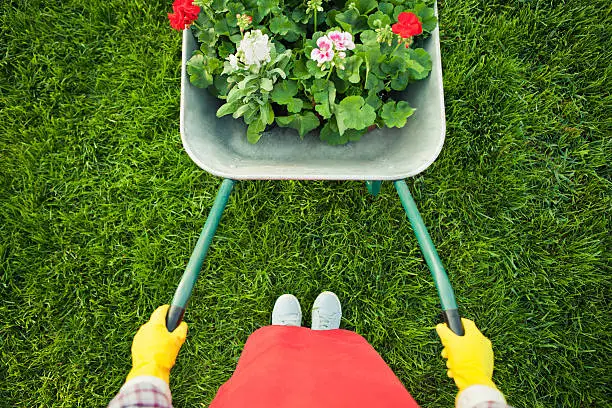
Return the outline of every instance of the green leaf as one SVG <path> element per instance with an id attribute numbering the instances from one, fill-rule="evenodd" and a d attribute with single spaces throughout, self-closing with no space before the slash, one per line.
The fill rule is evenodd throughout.
<path id="1" fill-rule="evenodd" d="M 262 135 L 262 134 L 266 127 L 266 124 L 261 121 L 261 119 L 257 119 L 249 124 L 247 131 L 247 138 L 248 142 L 254 144 L 258 142 Z"/>
<path id="2" fill-rule="evenodd" d="M 304 64 L 304 60 L 299 60 L 295 62 L 293 70 L 293 76 L 297 79 L 303 80 L 308 79 L 313 75 L 308 71 L 308 70 L 305 63 Z"/>
<path id="3" fill-rule="evenodd" d="M 284 127 L 289 127 L 297 130 L 301 137 L 305 136 L 309 132 L 315 129 L 320 125 L 320 121 L 314 113 L 310 111 L 308 111 L 303 114 L 294 114 L 289 116 L 281 117 L 276 117 L 276 121 L 279 126 Z"/>
<path id="4" fill-rule="evenodd" d="M 368 132 L 368 128 L 365 128 L 360 130 L 354 129 L 347 129 L 345 133 L 344 134 L 348 139 L 350 141 L 359 141 L 364 134 Z"/>
<path id="5" fill-rule="evenodd" d="M 388 75 L 394 76 L 396 74 L 400 72 L 406 71 L 408 67 L 408 63 L 406 59 L 396 56 L 394 56 L 381 64 L 381 68 L 384 73 Z"/>
<path id="6" fill-rule="evenodd" d="M 211 8 L 214 10 L 218 13 L 219 13 L 227 11 L 227 5 L 228 1 L 226 0 L 213 0 L 211 4 Z"/>
<path id="7" fill-rule="evenodd" d="M 291 15 L 292 20 L 298 23 L 305 24 L 309 22 L 310 16 L 305 13 L 304 9 L 299 8 L 295 8 L 297 9 L 294 9 Z"/>
<path id="8" fill-rule="evenodd" d="M 316 78 L 321 78 L 327 75 L 327 71 L 322 71 L 322 69 L 318 66 L 316 61 L 312 60 L 308 60 L 306 64 L 307 69 L 311 76 L 315 77 Z"/>
<path id="9" fill-rule="evenodd" d="M 283 69 L 279 68 L 274 68 L 274 69 L 268 72 L 268 76 L 275 77 L 273 78 L 277 79 L 277 77 L 281 77 L 282 79 L 286 79 L 286 73 Z"/>
<path id="10" fill-rule="evenodd" d="M 230 84 L 228 82 L 226 77 L 222 75 L 218 75 L 214 77 L 213 90 L 213 88 L 208 88 L 214 91 L 213 94 L 218 97 L 222 97 L 226 96 L 229 91 Z"/>
<path id="11" fill-rule="evenodd" d="M 396 101 L 391 101 L 384 104 L 380 112 L 380 117 L 384 122 L 386 126 L 390 128 L 394 127 L 400 128 L 406 125 L 407 118 L 413 114 L 415 110 L 408 103 L 404 101 L 394 102 Z"/>
<path id="12" fill-rule="evenodd" d="M 260 115 L 259 114 L 259 109 L 255 108 L 256 109 L 249 110 L 245 113 L 243 118 L 245 123 L 248 125 L 257 120 L 259 120 Z"/>
<path id="13" fill-rule="evenodd" d="M 390 17 L 394 14 L 393 13 L 394 5 L 390 3 L 383 2 L 378 4 L 378 9 Z"/>
<path id="14" fill-rule="evenodd" d="M 216 58 L 208 58 L 206 61 L 208 67 L 207 71 L 214 75 L 217 74 L 221 73 L 223 66 L 223 62 L 220 60 Z"/>
<path id="15" fill-rule="evenodd" d="M 378 5 L 378 2 L 375 0 L 348 0 L 346 3 L 346 9 L 357 9 L 360 14 L 364 15 L 375 9 Z"/>
<path id="16" fill-rule="evenodd" d="M 291 31 L 284 36 L 284 40 L 288 42 L 296 42 L 305 31 L 303 28 L 296 25 L 294 30 Z"/>
<path id="17" fill-rule="evenodd" d="M 385 85 L 384 86 L 384 81 L 377 77 L 374 73 L 370 73 L 367 77 L 365 85 L 365 89 L 375 92 L 378 92 L 384 89 Z"/>
<path id="18" fill-rule="evenodd" d="M 348 136 L 341 135 L 338 130 L 338 128 L 335 120 L 332 118 L 324 125 L 320 132 L 320 140 L 325 141 L 330 145 L 339 145 L 344 144 L 348 142 Z"/>
<path id="19" fill-rule="evenodd" d="M 377 11 L 376 13 L 369 15 L 368 19 L 368 23 L 369 27 L 375 30 L 375 29 L 380 28 L 387 26 L 391 24 L 391 20 L 389 16 L 384 13 L 380 11 Z"/>
<path id="20" fill-rule="evenodd" d="M 257 0 L 257 11 L 253 17 L 254 18 L 254 22 L 258 23 L 272 11 L 272 9 L 278 6 L 279 2 L 278 0 Z"/>
<path id="21" fill-rule="evenodd" d="M 258 110 L 257 109 L 257 107 L 255 103 L 250 103 L 238 107 L 234 113 L 231 115 L 236 119 L 246 114 L 250 111 Z"/>
<path id="22" fill-rule="evenodd" d="M 207 46 L 214 46 L 218 38 L 213 27 L 212 27 L 199 31 L 198 36 L 198 42 L 199 42 L 206 45 Z"/>
<path id="23" fill-rule="evenodd" d="M 397 91 L 401 91 L 405 90 L 409 82 L 409 73 L 407 72 L 400 72 L 396 77 L 392 79 L 390 85 L 392 89 Z"/>
<path id="24" fill-rule="evenodd" d="M 337 69 L 336 72 L 339 78 L 347 80 L 352 83 L 359 83 L 361 79 L 360 76 L 360 68 L 363 62 L 362 56 L 357 55 L 353 55 L 345 59 L 344 63 L 345 69 Z"/>
<path id="25" fill-rule="evenodd" d="M 226 59 L 229 55 L 234 53 L 236 50 L 235 44 L 229 41 L 223 41 L 217 48 L 219 56 L 222 59 Z"/>
<path id="26" fill-rule="evenodd" d="M 327 142 L 330 145 L 340 145 L 348 143 L 350 141 L 357 141 L 367 132 L 367 128 L 361 130 L 351 129 L 347 129 L 344 134 L 340 134 L 336 121 L 332 118 L 325 124 L 321 130 L 320 135 L 320 139 Z"/>
<path id="27" fill-rule="evenodd" d="M 273 90 L 270 95 L 272 100 L 278 104 L 285 105 L 289 103 L 298 92 L 298 85 L 296 81 L 290 80 L 284 80 L 276 83 Z"/>
<path id="28" fill-rule="evenodd" d="M 345 92 L 345 96 L 360 96 L 363 94 L 363 90 L 361 86 L 357 86 L 349 83 L 347 82 L 349 85 Z"/>
<path id="29" fill-rule="evenodd" d="M 378 110 L 382 105 L 382 101 L 378 95 L 377 92 L 372 91 L 371 90 L 365 100 L 365 102 L 371 106 L 376 110 Z"/>
<path id="30" fill-rule="evenodd" d="M 347 96 L 340 103 L 335 106 L 338 129 L 341 135 L 343 135 L 347 129 L 355 129 L 360 130 L 366 128 L 374 123 L 376 119 L 376 114 L 374 108 L 368 104 L 366 104 L 364 98 L 360 96 Z"/>
<path id="31" fill-rule="evenodd" d="M 274 88 L 274 89 L 270 95 L 272 100 L 276 103 L 280 105 L 286 105 L 289 112 L 293 113 L 300 112 L 303 106 L 303 101 L 298 98 L 293 98 L 298 92 L 298 85 L 296 81 L 290 80 L 286 80 L 277 83 Z"/>
<path id="32" fill-rule="evenodd" d="M 272 18 L 269 23 L 269 27 L 271 32 L 278 34 L 283 36 L 287 34 L 289 31 L 297 29 L 297 25 L 285 15 L 281 15 Z"/>
<path id="33" fill-rule="evenodd" d="M 206 88 L 213 83 L 214 79 L 212 74 L 208 70 L 204 56 L 197 50 L 187 63 L 187 72 L 190 77 L 190 82 L 195 86 L 202 88 Z"/>
<path id="34" fill-rule="evenodd" d="M 437 17 L 435 16 L 435 12 L 433 8 L 429 7 L 424 3 L 417 3 L 412 10 L 406 10 L 411 11 L 417 15 L 422 23 L 423 31 L 427 33 L 431 33 L 437 25 Z"/>
<path id="35" fill-rule="evenodd" d="M 382 78 L 386 75 L 381 71 L 381 63 L 387 58 L 381 53 L 379 45 L 375 46 L 357 45 L 355 49 L 355 54 L 361 56 L 364 60 L 366 64 L 366 68 L 370 70 L 369 74 L 373 73 Z"/>
<path id="36" fill-rule="evenodd" d="M 345 94 L 350 84 L 348 81 L 345 81 L 341 79 L 336 76 L 332 76 L 332 80 L 334 83 L 336 90 L 338 94 Z"/>
<path id="37" fill-rule="evenodd" d="M 255 74 L 251 74 L 244 77 L 236 86 L 240 89 L 250 88 L 248 89 L 254 88 L 255 85 L 258 84 L 259 75 Z"/>
<path id="38" fill-rule="evenodd" d="M 284 60 L 287 56 L 291 57 L 291 50 L 287 54 L 287 49 L 283 44 L 279 42 L 275 42 L 276 43 L 273 43 L 274 47 L 274 51 L 276 51 L 276 55 L 272 61 L 276 61 L 272 65 L 276 64 L 276 62 Z M 271 50 L 271 58 L 272 56 L 273 50 Z"/>
<path id="39" fill-rule="evenodd" d="M 336 15 L 336 21 L 344 30 L 355 34 L 367 29 L 368 27 L 367 23 L 367 19 L 365 16 L 361 16 L 359 12 L 355 9 L 349 9 Z"/>
<path id="40" fill-rule="evenodd" d="M 304 101 L 298 98 L 291 98 L 289 102 L 287 104 L 287 108 L 288 112 L 292 113 L 296 113 L 301 111 L 303 107 Z"/>
<path id="41" fill-rule="evenodd" d="M 377 47 L 378 46 L 377 35 L 375 31 L 371 30 L 365 30 L 367 31 L 363 31 L 360 35 L 360 40 L 364 45 Z"/>
<path id="42" fill-rule="evenodd" d="M 244 0 L 242 1 L 247 9 L 251 10 L 256 8 L 258 3 L 258 0 Z M 225 2 L 230 1 L 228 0 L 224 0 Z M 215 1 L 217 0 L 212 0 Z"/>
<path id="43" fill-rule="evenodd" d="M 273 89 L 274 85 L 272 80 L 268 78 L 262 78 L 261 81 L 260 85 L 262 90 L 269 92 L 271 92 Z"/>
<path id="44" fill-rule="evenodd" d="M 220 118 L 226 115 L 234 113 L 242 104 L 238 102 L 233 102 L 229 103 L 226 103 L 221 106 L 216 112 L 216 116 Z"/>
<path id="45" fill-rule="evenodd" d="M 313 82 L 311 89 L 310 89 L 316 104 L 315 109 L 323 118 L 327 119 L 331 117 L 333 108 L 335 103 L 336 89 L 333 82 L 322 79 L 318 79 Z"/>
<path id="46" fill-rule="evenodd" d="M 335 9 L 331 9 L 333 10 L 328 11 L 326 15 L 326 24 L 330 27 L 334 27 L 337 23 L 336 18 L 339 13 L 340 15 L 340 11 Z"/>
<path id="47" fill-rule="evenodd" d="M 215 31 L 217 35 L 222 36 L 222 35 L 229 36 L 230 34 L 230 27 L 225 19 L 223 19 L 216 22 L 214 27 L 214 31 Z"/>
<path id="48" fill-rule="evenodd" d="M 283 79 L 286 78 L 286 73 L 288 64 L 291 60 L 292 55 L 293 51 L 289 49 L 284 51 L 276 56 L 272 58 L 273 64 L 276 68 L 272 72 L 276 71 L 280 71 L 279 74 Z"/>
<path id="49" fill-rule="evenodd" d="M 252 87 L 243 88 L 236 86 L 229 91 L 226 101 L 228 103 L 241 102 L 244 98 L 253 93 L 255 93 L 256 89 Z"/>
<path id="50" fill-rule="evenodd" d="M 242 14 L 246 11 L 245 7 L 242 3 L 236 2 L 228 2 L 227 7 L 228 11 L 225 18 L 229 27 L 237 26 L 237 19 L 236 14 Z"/>
<path id="51" fill-rule="evenodd" d="M 431 57 L 427 51 L 421 48 L 415 49 L 408 49 L 410 59 L 412 62 L 408 67 L 408 71 L 410 75 L 410 79 L 417 80 L 426 78 L 429 74 L 432 68 L 432 64 Z"/>
<path id="52" fill-rule="evenodd" d="M 266 103 L 266 104 L 260 107 L 260 120 L 265 124 L 269 124 L 273 123 L 274 119 L 274 112 L 272 107 L 270 103 Z"/>

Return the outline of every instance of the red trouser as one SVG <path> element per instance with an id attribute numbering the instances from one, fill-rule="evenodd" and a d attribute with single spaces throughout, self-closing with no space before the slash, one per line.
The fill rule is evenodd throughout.
<path id="1" fill-rule="evenodd" d="M 386 407 L 416 408 L 417 404 L 385 362 L 363 337 L 353 332 L 344 330 L 314 331 L 308 328 L 283 326 L 266 326 L 256 331 L 248 338 L 234 374 L 219 390 L 209 408 L 310 407 Z"/>

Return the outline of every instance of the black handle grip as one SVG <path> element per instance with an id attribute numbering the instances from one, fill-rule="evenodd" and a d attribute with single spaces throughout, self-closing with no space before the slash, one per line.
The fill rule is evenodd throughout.
<path id="1" fill-rule="evenodd" d="M 448 326 L 453 332 L 459 336 L 463 336 L 465 334 L 464 330 L 459 313 L 458 314 L 458 309 L 449 309 L 444 311 L 443 310 L 443 315 L 444 319 Z"/>
<path id="2" fill-rule="evenodd" d="M 169 332 L 173 332 L 180 324 L 182 322 L 185 311 L 185 308 L 179 307 L 180 306 L 171 305 L 167 313 L 166 318 L 166 327 Z"/>

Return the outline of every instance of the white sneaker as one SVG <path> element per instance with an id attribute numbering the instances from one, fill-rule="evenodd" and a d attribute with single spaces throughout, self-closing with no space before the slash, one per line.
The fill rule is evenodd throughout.
<path id="1" fill-rule="evenodd" d="M 313 305 L 312 314 L 312 330 L 329 330 L 338 329 L 340 325 L 342 313 L 341 310 L 341 304 L 337 296 L 331 292 L 327 291 L 320 294 L 316 299 Z"/>
<path id="2" fill-rule="evenodd" d="M 288 294 L 283 294 L 276 300 L 272 314 L 272 325 L 297 326 L 301 326 L 302 314 L 300 305 L 298 300 L 294 295 Z"/>

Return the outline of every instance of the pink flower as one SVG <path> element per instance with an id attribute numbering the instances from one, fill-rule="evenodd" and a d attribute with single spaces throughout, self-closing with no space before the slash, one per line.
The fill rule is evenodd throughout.
<path id="1" fill-rule="evenodd" d="M 317 45 L 321 51 L 327 51 L 332 49 L 334 43 L 332 41 L 328 36 L 321 36 L 317 41 Z"/>
<path id="2" fill-rule="evenodd" d="M 338 31 L 332 31 L 326 36 L 328 36 L 330 40 L 331 40 L 336 44 L 339 42 L 341 42 L 343 38 L 342 33 Z"/>
<path id="3" fill-rule="evenodd" d="M 316 48 L 312 50 L 310 58 L 318 62 L 318 65 L 321 65 L 326 62 L 331 61 L 333 60 L 334 56 L 334 51 L 330 48 L 326 50 L 322 50 L 318 48 Z"/>
<path id="4" fill-rule="evenodd" d="M 355 45 L 353 41 L 351 33 L 345 32 L 333 31 L 328 34 L 329 39 L 333 41 L 334 45 L 337 50 L 351 50 L 355 48 Z"/>
<path id="5" fill-rule="evenodd" d="M 326 36 L 322 36 L 317 40 L 317 44 L 318 48 L 312 49 L 310 59 L 317 61 L 319 66 L 328 61 L 332 61 L 334 57 L 334 53 L 333 49 L 334 43 L 331 39 Z"/>

